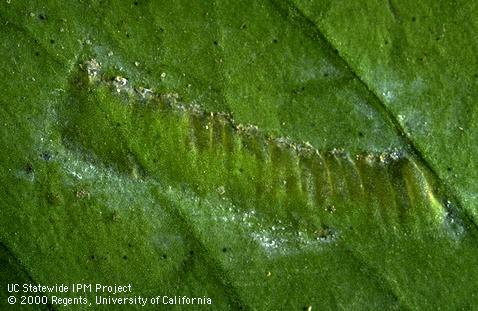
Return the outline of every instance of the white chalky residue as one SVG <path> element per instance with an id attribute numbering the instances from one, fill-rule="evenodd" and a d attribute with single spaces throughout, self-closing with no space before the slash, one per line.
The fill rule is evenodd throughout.
<path id="1" fill-rule="evenodd" d="M 279 239 L 271 237 L 268 233 L 263 231 L 259 233 L 253 232 L 251 235 L 252 238 L 259 243 L 262 248 L 267 251 L 275 250 L 276 249 L 283 246 L 283 241 Z"/>
<path id="2" fill-rule="evenodd" d="M 377 77 L 373 82 L 377 87 L 378 92 L 382 98 L 384 100 L 388 103 L 393 103 L 397 99 L 397 95 L 403 90 L 404 86 L 403 80 L 398 77 L 395 73 L 384 70 L 379 68 L 375 70 L 374 76 Z"/>
<path id="3" fill-rule="evenodd" d="M 70 174 L 76 178 L 80 180 L 83 178 L 81 174 L 75 171 L 70 171 Z"/>
<path id="4" fill-rule="evenodd" d="M 445 203 L 447 209 L 444 213 L 444 222 L 445 228 L 449 236 L 450 236 L 455 240 L 460 240 L 465 233 L 465 229 L 463 223 L 461 219 L 455 215 L 457 208 L 453 205 L 451 201 L 447 200 Z"/>
<path id="5" fill-rule="evenodd" d="M 333 231 L 326 236 L 320 237 L 313 237 L 308 233 L 304 231 L 297 231 L 292 234 L 292 228 L 287 229 L 284 227 L 277 228 L 273 227 L 271 228 L 263 228 L 259 230 L 256 230 L 250 233 L 250 237 L 258 243 L 266 254 L 273 256 L 282 255 L 289 255 L 302 252 L 305 250 L 319 249 L 323 248 L 326 244 L 330 244 L 337 240 L 337 233 Z"/>
<path id="6" fill-rule="evenodd" d="M 411 111 L 406 111 L 406 116 L 401 118 L 403 121 L 401 123 L 408 132 L 413 132 L 414 135 L 430 136 L 432 132 L 429 120 L 423 113 L 414 109 L 409 110 Z"/>
<path id="7" fill-rule="evenodd" d="M 129 86 L 128 81 L 127 79 L 121 76 L 116 76 L 113 82 L 114 87 L 115 86 L 117 94 L 123 91 L 124 91 L 128 93 L 132 93 L 132 89 L 133 90 L 131 86 Z"/>
<path id="8" fill-rule="evenodd" d="M 101 70 L 101 65 L 96 59 L 92 59 L 89 61 L 85 62 L 86 70 L 88 75 L 90 79 L 90 81 L 93 81 L 99 78 L 99 74 Z"/>
<path id="9" fill-rule="evenodd" d="M 388 91 L 382 92 L 383 97 L 387 100 L 386 101 L 390 102 L 394 100 L 395 98 L 395 96 L 393 92 L 389 90 Z"/>
<path id="10" fill-rule="evenodd" d="M 145 99 L 152 98 L 153 94 L 153 90 L 148 88 L 138 87 L 136 88 L 135 89 L 136 93 L 139 94 L 142 99 Z"/>
<path id="11" fill-rule="evenodd" d="M 418 96 L 424 92 L 425 90 L 426 92 L 427 84 L 422 77 L 416 77 L 409 85 L 408 89 L 416 96 Z"/>
<path id="12" fill-rule="evenodd" d="M 286 220 L 276 219 L 272 220 L 263 218 L 254 210 L 244 211 L 233 204 L 227 199 L 218 204 L 214 196 L 199 200 L 204 204 L 214 208 L 209 208 L 205 210 L 199 208 L 197 201 L 194 204 L 188 197 L 195 194 L 189 193 L 187 197 L 180 195 L 179 199 L 177 192 L 171 190 L 170 194 L 181 201 L 191 201 L 191 205 L 196 207 L 189 210 L 195 221 L 204 225 L 204 220 L 210 226 L 214 227 L 221 231 L 233 230 L 230 228 L 239 228 L 246 240 L 253 239 L 267 256 L 277 256 L 288 255 L 301 252 L 305 250 L 319 249 L 337 240 L 337 233 L 333 230 L 329 229 L 323 236 L 319 236 L 317 232 L 309 232 L 298 230 Z"/>

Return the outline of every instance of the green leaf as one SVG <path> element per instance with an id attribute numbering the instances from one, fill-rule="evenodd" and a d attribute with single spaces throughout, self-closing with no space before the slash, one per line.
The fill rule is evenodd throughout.
<path id="1" fill-rule="evenodd" d="M 11 0 L 0 4 L 2 86 L 0 95 L 1 131 L 1 215 L 2 307 L 8 295 L 7 282 L 70 286 L 69 293 L 47 294 L 50 310 L 68 307 L 52 297 L 85 298 L 97 309 L 98 297 L 148 298 L 147 309 L 154 309 L 151 298 L 159 297 L 162 305 L 175 296 L 210 298 L 213 304 L 198 305 L 205 309 L 440 309 L 468 309 L 478 303 L 474 290 L 477 284 L 476 169 L 476 112 L 472 105 L 477 89 L 474 31 L 476 24 L 475 3 L 383 2 L 350 3 L 346 1 L 298 2 L 182 2 L 162 3 L 151 1 L 30 4 Z M 96 290 L 95 285 L 131 285 L 133 291 L 117 295 Z M 70 289 L 73 284 L 93 284 L 92 292 L 73 293 Z M 165 306 L 175 310 L 187 307 L 181 304 Z M 115 304 L 118 309 L 132 308 Z"/>

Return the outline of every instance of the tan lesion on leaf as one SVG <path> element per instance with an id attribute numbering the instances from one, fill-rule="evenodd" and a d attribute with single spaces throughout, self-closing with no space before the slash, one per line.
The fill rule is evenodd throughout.
<path id="1" fill-rule="evenodd" d="M 387 185 L 377 185 L 370 180 L 375 172 L 387 172 L 392 165 L 400 167 L 410 162 L 421 167 L 413 155 L 404 150 L 393 149 L 375 152 L 365 152 L 358 154 L 351 154 L 342 148 L 338 147 L 331 150 L 319 150 L 309 142 L 298 142 L 288 137 L 275 136 L 252 124 L 243 124 L 235 121 L 231 113 L 208 111 L 196 103 L 185 103 L 177 93 L 158 93 L 152 88 L 144 86 L 135 86 L 126 78 L 120 75 L 109 77 L 102 71 L 101 65 L 95 58 L 85 62 L 81 66 L 88 76 L 90 83 L 109 86 L 114 94 L 125 94 L 136 101 L 150 103 L 164 114 L 183 115 L 187 122 L 178 122 L 178 126 L 189 127 L 182 139 L 188 141 L 178 145 L 186 145 L 199 158 L 202 153 L 209 154 L 214 148 L 223 150 L 215 154 L 227 157 L 234 157 L 238 154 L 249 154 L 258 164 L 263 163 L 265 170 L 278 170 L 278 172 L 269 172 L 263 176 L 273 177 L 283 183 L 278 186 L 281 190 L 273 189 L 276 181 L 258 176 L 253 177 L 250 182 L 256 184 L 258 189 L 279 195 L 281 200 L 289 200 L 288 195 L 308 196 L 303 201 L 308 205 L 318 207 L 328 215 L 339 215 L 343 204 L 349 200 L 364 202 L 374 196 L 377 201 L 406 200 L 417 207 L 425 201 L 436 207 L 444 208 L 433 192 L 423 192 L 427 188 L 409 181 L 418 179 L 419 171 L 409 171 L 401 168 L 396 170 L 395 180 L 401 180 L 406 187 L 402 189 L 394 189 L 400 186 L 387 174 L 383 173 Z M 212 190 L 222 196 L 229 194 L 229 188 L 218 179 L 218 183 Z M 280 159 L 271 150 L 280 150 L 284 156 Z M 383 213 L 387 217 L 397 217 L 392 213 Z M 396 208 L 410 204 L 392 204 Z M 383 196 L 390 196 L 389 200 L 383 200 Z M 381 189 L 386 192 L 375 192 L 376 189 Z M 417 194 L 421 192 L 423 196 L 418 199 Z M 428 183 L 429 176 L 422 181 Z M 294 174 L 294 176 L 284 176 L 284 174 Z M 286 163 L 281 162 L 291 159 Z M 404 197 L 402 191 L 406 192 Z"/>

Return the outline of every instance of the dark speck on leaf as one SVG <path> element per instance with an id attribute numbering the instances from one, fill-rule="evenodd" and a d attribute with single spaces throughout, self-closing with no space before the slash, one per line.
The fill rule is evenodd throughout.
<path id="1" fill-rule="evenodd" d="M 214 41 L 214 45 L 218 45 L 218 42 L 216 41 Z"/>
<path id="2" fill-rule="evenodd" d="M 47 200 L 49 204 L 54 205 L 59 205 L 61 203 L 62 199 L 60 195 L 56 193 L 52 192 L 49 192 L 47 195 Z"/>
<path id="3" fill-rule="evenodd" d="M 55 40 L 51 39 L 50 38 L 50 43 L 53 44 L 55 43 Z"/>
<path id="4" fill-rule="evenodd" d="M 227 248 L 225 246 L 222 250 L 222 252 L 227 252 Z"/>
<path id="5" fill-rule="evenodd" d="M 240 28 L 242 29 L 246 29 L 247 28 L 246 24 L 242 24 Z"/>
<path id="6" fill-rule="evenodd" d="M 46 18 L 47 20 L 46 15 L 42 14 L 38 14 L 40 15 L 38 16 L 40 20 L 46 20 Z"/>
<path id="7" fill-rule="evenodd" d="M 35 52 L 35 56 L 39 56 L 39 52 Z"/>
<path id="8" fill-rule="evenodd" d="M 126 255 L 124 255 L 123 258 L 125 260 L 127 260 L 128 259 Z"/>
<path id="9" fill-rule="evenodd" d="M 305 89 L 305 87 L 301 87 L 300 89 L 295 89 L 291 91 L 295 94 L 299 94 L 302 93 Z"/>
<path id="10" fill-rule="evenodd" d="M 412 22 L 415 22 L 416 21 L 416 17 L 412 17 Z"/>
<path id="11" fill-rule="evenodd" d="M 50 153 L 46 151 L 41 154 L 41 158 L 46 161 L 50 161 L 52 157 Z"/>
<path id="12" fill-rule="evenodd" d="M 167 259 L 167 255 L 165 254 L 163 254 L 162 257 L 163 259 Z"/>
<path id="13" fill-rule="evenodd" d="M 359 137 L 363 137 L 365 135 L 361 132 L 359 132 L 358 135 Z"/>
<path id="14" fill-rule="evenodd" d="M 33 171 L 33 167 L 31 163 L 27 163 L 25 167 L 25 171 L 28 173 L 32 173 Z"/>
<path id="15" fill-rule="evenodd" d="M 130 36 L 127 32 L 126 37 L 129 38 L 130 38 Z"/>
<path id="16" fill-rule="evenodd" d="M 273 43 L 278 43 L 278 40 L 277 39 L 273 39 Z"/>
<path id="17" fill-rule="evenodd" d="M 136 7 L 138 5 L 138 1 L 135 1 L 134 4 Z"/>
<path id="18" fill-rule="evenodd" d="M 189 253 L 190 255 L 194 255 L 194 251 L 192 249 Z"/>

